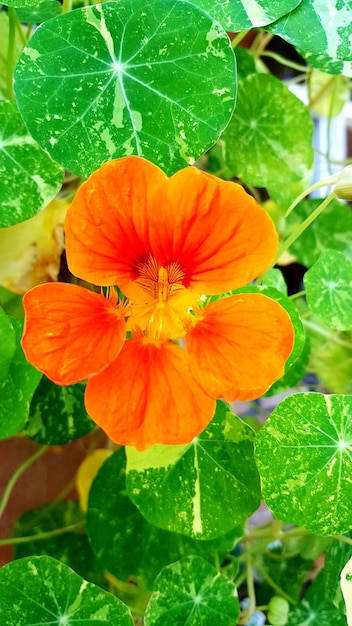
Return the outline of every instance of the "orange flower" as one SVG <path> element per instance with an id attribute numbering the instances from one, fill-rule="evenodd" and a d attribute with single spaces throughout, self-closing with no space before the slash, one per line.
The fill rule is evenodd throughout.
<path id="1" fill-rule="evenodd" d="M 190 166 L 169 178 L 156 166 L 140 157 L 131 156 L 106 163 L 81 186 L 68 212 L 65 226 L 68 265 L 72 273 L 84 280 L 108 288 L 105 296 L 74 285 L 52 284 L 38 286 L 24 296 L 26 323 L 22 344 L 28 360 L 56 383 L 66 385 L 87 379 L 86 406 L 89 415 L 116 442 L 144 449 L 156 443 L 173 444 L 187 443 L 208 425 L 214 413 L 215 399 L 224 396 L 228 401 L 258 398 L 282 373 L 293 344 L 293 328 L 287 312 L 276 302 L 261 294 L 238 294 L 208 303 L 201 294 L 218 295 L 246 284 L 268 269 L 275 258 L 278 242 L 273 224 L 262 208 L 238 184 L 222 181 Z M 118 285 L 128 300 L 119 303 L 113 285 Z"/>

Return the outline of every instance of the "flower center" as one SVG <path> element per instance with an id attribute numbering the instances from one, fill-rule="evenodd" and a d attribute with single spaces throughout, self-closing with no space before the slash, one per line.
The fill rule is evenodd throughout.
<path id="1" fill-rule="evenodd" d="M 178 263 L 174 262 L 166 267 L 160 266 L 154 257 L 150 256 L 148 260 L 137 265 L 138 277 L 135 282 L 154 300 L 162 305 L 170 300 L 181 291 L 185 289 L 183 283 L 185 274 L 181 267 Z"/>

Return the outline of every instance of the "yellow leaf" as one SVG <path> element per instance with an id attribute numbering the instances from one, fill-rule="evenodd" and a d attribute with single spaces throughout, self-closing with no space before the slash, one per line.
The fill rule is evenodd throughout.
<path id="1" fill-rule="evenodd" d="M 105 449 L 97 449 L 82 461 L 78 469 L 76 477 L 76 483 L 81 509 L 85 512 L 88 507 L 88 498 L 90 487 L 100 467 L 104 462 L 112 453 L 112 451 Z"/>
<path id="2" fill-rule="evenodd" d="M 68 204 L 69 203 L 56 199 L 34 217 L 26 221 L 7 228 L 0 229 L 0 285 L 16 293 L 24 293 L 33 287 L 41 283 L 56 281 L 60 267 L 60 257 L 64 247 L 64 232 L 63 227 Z"/>

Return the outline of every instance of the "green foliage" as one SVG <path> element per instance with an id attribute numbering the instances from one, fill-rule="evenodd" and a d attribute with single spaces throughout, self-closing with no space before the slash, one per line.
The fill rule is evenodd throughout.
<path id="1" fill-rule="evenodd" d="M 244 30 L 253 27 L 258 27 L 270 24 L 291 11 L 303 0 L 271 0 L 269 4 L 266 0 L 239 0 L 235 1 L 227 0 L 197 0 L 196 4 L 208 12 L 223 25 L 226 30 L 231 32 Z"/>
<path id="2" fill-rule="evenodd" d="M 341 167 L 333 162 L 331 125 L 349 97 L 352 72 L 352 4 L 350 0 L 125 0 L 95 4 L 92 0 L 7 0 L 0 18 L 0 224 L 4 235 L 39 213 L 55 198 L 71 201 L 83 179 L 107 161 L 133 154 L 149 159 L 169 175 L 191 164 L 210 174 L 242 184 L 266 209 L 277 229 L 280 245 L 275 263 L 240 293 L 261 293 L 278 302 L 289 314 L 295 331 L 294 345 L 283 375 L 261 399 L 229 406 L 219 399 L 214 419 L 193 441 L 177 446 L 156 445 L 144 451 L 116 448 L 87 416 L 84 404 L 85 383 L 64 387 L 53 384 L 26 361 L 20 342 L 23 329 L 21 296 L 0 285 L 0 454 L 4 476 L 14 468 L 0 497 L 1 534 L 0 549 L 12 546 L 14 561 L 0 568 L 0 625 L 9 626 L 32 624 L 82 625 L 209 626 L 255 625 L 259 609 L 273 626 L 346 626 L 345 604 L 340 585 L 340 573 L 352 555 L 351 477 L 352 405 L 352 211 L 333 194 L 334 178 L 313 181 L 332 192 L 327 199 L 307 198 L 314 165 L 314 122 L 320 115 L 327 121 L 327 154 L 319 154 L 322 170 L 334 174 Z M 41 485 L 33 484 L 30 465 L 46 450 L 42 447 L 25 457 L 28 438 L 60 455 L 63 470 L 74 452 L 75 463 L 67 485 L 58 497 L 51 475 L 53 499 L 44 505 Z M 32 263 L 43 263 L 47 276 L 57 278 L 52 262 L 63 243 L 62 223 L 49 226 L 52 248 L 39 260 L 40 241 L 34 240 L 22 259 L 14 249 L 4 275 L 13 276 L 25 267 L 32 277 Z M 113 450 L 95 475 L 91 466 L 81 481 L 89 496 L 86 514 L 75 500 L 61 500 L 64 496 L 75 497 L 75 471 L 82 459 L 101 446 Z M 62 258 L 59 280 L 74 282 Z M 297 82 L 304 92 L 302 100 L 294 95 Z M 275 517 L 268 523 L 266 505 Z M 317 577 L 311 573 L 318 563 L 321 570 Z M 236 589 L 244 600 L 241 613 Z M 350 197 L 348 175 L 345 192 Z M 291 394 L 280 402 L 280 393 Z"/>
<path id="3" fill-rule="evenodd" d="M 345 257 L 341 252 L 330 250 L 324 250 L 315 264 L 305 275 L 304 281 L 307 293 L 307 300 L 308 304 L 314 313 L 319 316 L 328 327 L 340 330 L 352 330 L 352 311 L 351 309 L 352 297 L 350 289 L 352 282 L 352 262 Z"/>
<path id="4" fill-rule="evenodd" d="M 1 200 L 0 227 L 6 227 L 28 219 L 32 217 L 55 197 L 61 186 L 63 177 L 63 169 L 49 157 L 47 153 L 42 150 L 29 133 L 19 113 L 15 102 L 0 102 L 0 126 L 2 133 L 0 145 L 0 190 Z"/>
<path id="5" fill-rule="evenodd" d="M 151 589 L 155 578 L 162 567 L 188 554 L 199 554 L 211 562 L 222 560 L 222 554 L 233 547 L 235 539 L 242 535 L 242 529 L 237 527 L 226 535 L 214 541 L 197 541 L 178 534 L 159 529 L 148 522 L 139 512 L 126 493 L 125 478 L 125 456 L 123 450 L 119 450 L 105 461 L 98 473 L 90 490 L 87 517 L 87 531 L 92 546 L 97 556 L 108 570 L 120 580 L 127 580 L 132 576 L 136 578 L 139 585 Z M 104 526 L 104 533 L 100 531 Z"/>
<path id="6" fill-rule="evenodd" d="M 309 268 L 317 261 L 321 252 L 328 248 L 328 249 L 340 251 L 348 258 L 352 261 L 352 214 L 348 206 L 337 200 L 333 200 L 323 212 L 302 234 L 290 247 L 290 253 L 294 255 L 301 264 Z M 287 236 L 297 228 L 319 205 L 321 201 L 318 199 L 311 199 L 300 202 L 290 214 L 287 219 L 285 230 Z"/>
<path id="7" fill-rule="evenodd" d="M 253 430 L 231 413 L 224 403 L 219 402 L 212 422 L 191 444 L 183 446 L 154 446 L 145 452 L 139 452 L 132 448 L 127 448 L 127 487 L 129 495 L 145 517 L 152 523 L 162 528 L 204 540 L 219 537 L 244 521 L 258 506 L 260 502 L 259 478 L 254 462 L 254 435 Z M 227 516 L 223 515 L 224 502 L 227 502 Z"/>
<path id="8" fill-rule="evenodd" d="M 205 626 L 211 626 L 216 618 L 216 623 L 222 626 L 235 626 L 239 615 L 239 604 L 235 587 L 225 576 L 219 575 L 216 569 L 198 556 L 189 556 L 164 568 L 156 579 L 152 596 L 146 610 L 145 619 L 146 626 L 166 626 L 172 620 L 174 624 L 189 624 L 189 626 L 196 626 L 201 623 Z"/>
<path id="9" fill-rule="evenodd" d="M 322 55 L 331 59 L 340 59 L 344 61 L 352 61 L 352 54 L 350 43 L 350 37 L 352 30 L 350 15 L 350 2 L 345 3 L 338 0 L 332 0 L 328 3 L 307 0 L 303 0 L 296 9 L 278 20 L 270 27 L 270 31 L 279 35 L 298 48 L 313 55 Z"/>
<path id="10" fill-rule="evenodd" d="M 285 85 L 273 76 L 264 74 L 253 74 L 242 80 L 239 84 L 237 106 L 230 123 L 223 135 L 225 146 L 227 163 L 233 175 L 238 176 L 246 183 L 260 187 L 267 187 L 273 178 L 273 172 L 280 172 L 280 182 L 296 182 L 312 167 L 313 157 L 312 143 L 313 123 L 308 111 L 301 101 L 292 94 Z"/>
<path id="11" fill-rule="evenodd" d="M 191 4 L 174 0 L 135 1 L 124 0 L 79 9 L 51 20 L 35 33 L 21 55 L 15 74 L 15 90 L 21 113 L 31 132 L 42 147 L 64 166 L 79 175 L 87 177 L 103 163 L 110 159 L 136 154 L 149 158 L 169 173 L 195 161 L 206 149 L 211 147 L 229 121 L 234 106 L 235 86 L 234 78 L 235 60 L 225 32 L 205 14 Z"/>
<path id="12" fill-rule="evenodd" d="M 2 367 L 3 375 L 0 380 L 0 440 L 11 436 L 17 433 L 25 424 L 28 417 L 30 404 L 33 394 L 40 380 L 42 375 L 32 366 L 26 360 L 21 347 L 20 342 L 23 330 L 23 322 L 17 319 L 7 320 L 8 327 L 7 340 L 3 348 L 7 353 L 7 357 L 5 360 L 6 367 Z M 14 334 L 16 338 L 16 347 L 12 353 Z M 0 316 L 1 323 L 3 319 L 3 315 Z M 12 351 L 11 361 L 9 357 Z"/>
<path id="13" fill-rule="evenodd" d="M 33 556 L 15 561 L 0 569 L 0 592 L 3 624 L 7 626 L 17 626 L 21 624 L 28 624 L 47 625 L 48 623 L 69 624 L 73 622 L 77 626 L 83 626 L 94 622 L 98 626 L 102 626 L 115 623 L 121 626 L 133 626 L 133 621 L 129 611 L 118 599 L 91 583 L 88 583 L 66 565 L 48 556 Z"/>
<path id="14" fill-rule="evenodd" d="M 82 437 L 93 429 L 95 425 L 86 413 L 84 406 L 84 384 L 65 387 L 60 387 L 50 382 L 47 378 L 43 377 L 34 394 L 31 402 L 29 419 L 24 432 L 32 439 L 38 443 L 53 445 L 61 445 Z"/>
<path id="15" fill-rule="evenodd" d="M 352 465 L 350 442 L 352 435 L 352 421 L 351 417 L 352 397 L 340 395 L 325 395 L 317 393 L 300 393 L 289 396 L 279 404 L 256 437 L 256 458 L 262 481 L 263 497 L 275 515 L 280 519 L 301 525 L 316 534 L 325 535 L 339 534 L 348 531 L 352 525 L 350 514 L 350 502 L 352 495 L 350 476 Z"/>
<path id="16" fill-rule="evenodd" d="M 64 563 L 70 567 L 77 573 L 88 581 L 103 587 L 107 587 L 107 582 L 104 576 L 103 568 L 96 558 L 84 532 L 84 516 L 77 501 L 68 500 L 43 505 L 25 512 L 17 521 L 14 530 L 14 537 L 32 537 L 25 543 L 14 544 L 14 557 L 18 559 L 33 555 L 46 555 L 54 558 Z M 66 532 L 56 533 L 64 528 Z"/>

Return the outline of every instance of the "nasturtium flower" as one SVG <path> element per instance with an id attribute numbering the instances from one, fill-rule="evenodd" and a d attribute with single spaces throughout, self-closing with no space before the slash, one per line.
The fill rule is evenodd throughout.
<path id="1" fill-rule="evenodd" d="M 69 209 L 65 225 L 67 258 L 70 271 L 79 278 L 101 288 L 101 294 L 73 284 L 54 283 L 39 285 L 24 296 L 26 319 L 22 344 L 28 360 L 57 384 L 67 385 L 88 379 L 85 396 L 87 412 L 115 442 L 144 449 L 156 443 L 175 444 L 189 443 L 213 418 L 216 398 L 225 397 L 228 401 L 259 398 L 282 373 L 293 344 L 293 328 L 288 314 L 278 303 L 261 294 L 240 293 L 219 299 L 209 298 L 244 286 L 269 268 L 277 252 L 278 240 L 272 221 L 252 197 L 238 184 L 224 181 L 191 167 L 185 168 L 169 178 L 155 165 L 139 157 L 131 156 L 106 163 L 81 185 Z M 125 295 L 118 300 L 116 287 Z"/>

